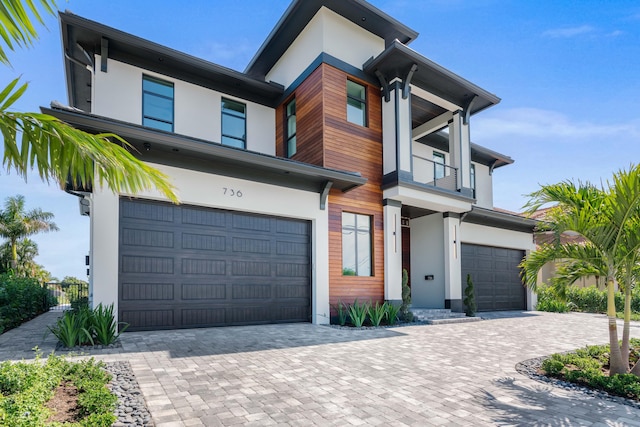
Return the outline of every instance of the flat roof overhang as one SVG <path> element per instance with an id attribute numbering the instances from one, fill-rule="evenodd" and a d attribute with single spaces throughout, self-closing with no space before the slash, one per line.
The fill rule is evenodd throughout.
<path id="1" fill-rule="evenodd" d="M 245 73 L 256 78 L 264 79 L 266 75 L 320 9 L 324 6 L 364 29 L 384 39 L 387 47 L 396 39 L 404 43 L 409 43 L 417 37 L 418 33 L 370 4 L 363 0 L 294 0 L 284 13 L 246 68 Z"/>
<path id="2" fill-rule="evenodd" d="M 410 83 L 443 99 L 464 109 L 470 106 L 470 114 L 474 114 L 500 102 L 500 98 L 450 71 L 416 52 L 396 39 L 392 44 L 385 49 L 380 55 L 367 61 L 363 66 L 364 71 L 372 75 L 379 71 L 388 83 L 397 78 L 406 79 L 414 65 L 418 66 L 412 75 Z"/>
<path id="3" fill-rule="evenodd" d="M 103 64 L 93 64 L 93 55 L 105 52 L 109 58 L 227 94 L 275 108 L 285 89 L 280 85 L 255 79 L 242 73 L 178 51 L 67 12 L 59 12 L 62 37 L 65 71 L 67 82 L 68 98 L 70 105 L 90 112 L 91 92 L 91 73 L 87 66 L 99 73 Z"/>
<path id="4" fill-rule="evenodd" d="M 153 129 L 86 113 L 62 108 L 49 108 L 41 107 L 42 112 L 53 116 L 81 130 L 92 133 L 113 133 L 123 138 L 137 150 L 136 156 L 144 161 L 159 162 L 180 167 L 292 188 L 316 192 L 323 194 L 331 189 L 336 189 L 345 192 L 364 184 L 368 181 L 358 173 L 330 169 L 269 155 L 226 146 L 199 139 Z"/>
<path id="5" fill-rule="evenodd" d="M 539 221 L 533 219 L 479 207 L 473 206 L 471 211 L 463 215 L 462 222 L 474 223 L 475 224 L 528 233 L 533 233 Z"/>

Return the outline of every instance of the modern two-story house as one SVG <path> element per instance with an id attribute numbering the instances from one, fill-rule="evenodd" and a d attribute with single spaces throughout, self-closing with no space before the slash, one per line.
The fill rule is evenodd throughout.
<path id="1" fill-rule="evenodd" d="M 473 278 L 480 310 L 528 309 L 533 302 L 519 279 L 517 265 L 527 251 L 536 249 L 531 236 L 535 221 L 493 210 L 492 179 L 495 169 L 511 164 L 513 159 L 471 142 L 470 125 L 474 115 L 498 103 L 499 98 L 419 54 L 408 46 L 419 34 L 362 0 L 294 0 L 243 72 L 237 72 L 66 12 L 60 14 L 69 102 L 69 107 L 56 106 L 42 110 L 88 132 L 115 132 L 136 147 L 138 157 L 168 174 L 183 203 L 174 206 L 159 193 L 115 194 L 96 183 L 91 188 L 77 189 L 91 215 L 90 280 L 92 303 L 115 303 L 119 320 L 130 323 L 130 330 L 142 330 L 300 321 L 327 324 L 336 302 L 400 300 L 402 268 L 409 270 L 414 307 L 463 309 L 462 298 L 467 273 Z"/>

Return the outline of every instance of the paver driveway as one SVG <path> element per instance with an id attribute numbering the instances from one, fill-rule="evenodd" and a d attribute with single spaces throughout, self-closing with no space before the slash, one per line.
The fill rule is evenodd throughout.
<path id="1" fill-rule="evenodd" d="M 129 359 L 157 426 L 202 425 L 419 425 L 463 425 L 640 426 L 640 409 L 537 382 L 517 373 L 514 366 L 519 361 L 592 343 L 607 343 L 607 325 L 604 315 L 533 313 L 492 314 L 492 319 L 473 323 L 371 330 L 344 330 L 307 324 L 269 325 L 123 334 L 123 349 L 92 352 L 106 361 Z M 15 358 L 19 351 L 5 336 L 0 336 L 0 359 Z M 640 337 L 640 324 L 634 323 L 631 336 Z M 46 351 L 52 340 L 38 342 Z M 26 348 L 27 340 L 12 339 Z"/>

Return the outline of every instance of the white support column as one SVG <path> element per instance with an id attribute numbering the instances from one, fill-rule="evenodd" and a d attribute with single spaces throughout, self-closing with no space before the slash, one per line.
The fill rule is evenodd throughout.
<path id="1" fill-rule="evenodd" d="M 453 311 L 462 312 L 461 260 L 460 229 L 460 219 L 458 214 L 448 212 L 444 214 L 444 260 L 445 282 L 445 308 L 449 308 Z"/>
<path id="2" fill-rule="evenodd" d="M 92 198 L 91 223 L 90 261 L 91 265 L 91 287 L 93 294 L 93 305 L 95 306 L 101 303 L 105 305 L 114 304 L 114 312 L 117 319 L 118 313 L 118 260 L 119 226 L 119 197 L 108 189 L 101 188 L 95 184 Z"/>
<path id="3" fill-rule="evenodd" d="M 471 162 L 470 141 L 470 130 L 468 124 L 464 124 L 462 111 L 459 111 L 453 114 L 452 120 L 449 125 L 449 148 L 452 166 L 458 169 L 457 183 L 458 189 L 462 189 L 465 195 L 472 195 L 471 189 L 470 166 Z"/>
<path id="4" fill-rule="evenodd" d="M 384 300 L 401 302 L 402 298 L 402 247 L 401 212 L 401 203 L 394 200 L 385 199 L 383 211 L 384 233 Z"/>
<path id="5" fill-rule="evenodd" d="M 402 86 L 398 79 L 389 84 L 389 102 L 383 101 L 382 108 L 383 130 L 383 174 L 397 173 L 399 177 L 403 175 L 410 177 L 412 173 L 412 156 L 411 139 L 412 131 L 410 103 L 410 96 L 405 99 L 402 96 Z"/>

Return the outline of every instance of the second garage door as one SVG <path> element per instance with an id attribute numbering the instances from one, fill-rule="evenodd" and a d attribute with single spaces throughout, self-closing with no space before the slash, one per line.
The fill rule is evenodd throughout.
<path id="1" fill-rule="evenodd" d="M 466 285 L 467 274 L 471 275 L 475 291 L 476 301 L 478 311 L 522 310 L 526 310 L 526 292 L 519 275 L 518 265 L 524 257 L 524 251 L 519 250 L 468 244 L 462 244 L 462 272 L 463 292 Z"/>
<path id="2" fill-rule="evenodd" d="M 258 215 L 184 205 L 178 206 L 165 203 L 140 200 L 120 199 L 119 269 L 119 319 L 130 324 L 129 330 L 147 330 L 249 324 L 309 321 L 311 308 L 310 239 L 310 222 L 301 220 Z"/>

